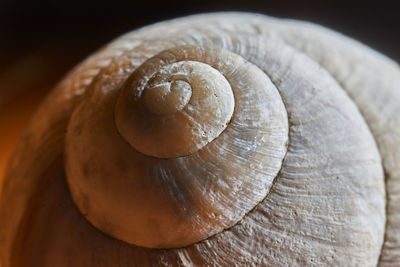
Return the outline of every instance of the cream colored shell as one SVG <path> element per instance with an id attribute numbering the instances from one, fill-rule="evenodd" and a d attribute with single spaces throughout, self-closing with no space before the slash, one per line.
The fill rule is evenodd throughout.
<path id="1" fill-rule="evenodd" d="M 361 44 L 324 28 L 304 22 L 276 19 L 257 14 L 235 13 L 217 13 L 188 17 L 155 24 L 124 35 L 92 56 L 70 73 L 44 102 L 20 143 L 9 168 L 0 203 L 0 259 L 4 266 L 381 266 L 398 266 L 400 262 L 400 187 L 400 71 L 397 64 Z M 158 127 L 156 132 L 147 129 L 152 125 Z M 214 95 L 209 101 L 201 96 Z M 222 106 L 212 106 L 221 99 Z"/>
<path id="2" fill-rule="evenodd" d="M 66 139 L 66 175 L 74 201 L 88 220 L 103 231 L 117 238 L 136 245 L 152 248 L 168 248 L 188 246 L 220 232 L 236 224 L 267 195 L 282 165 L 288 139 L 288 127 L 287 114 L 279 93 L 263 72 L 236 54 L 214 47 L 177 46 L 141 65 L 157 65 L 156 73 L 164 72 L 163 64 L 174 68 L 176 62 L 190 62 L 189 70 L 181 66 L 179 79 L 186 79 L 194 87 L 191 99 L 184 109 L 169 115 L 151 113 L 146 104 L 142 108 L 141 87 L 136 85 L 138 80 L 142 82 L 142 76 L 135 73 L 125 82 L 120 95 L 95 91 L 83 100 L 72 116 Z M 206 62 L 215 72 L 220 71 L 229 82 L 221 83 L 200 77 L 195 68 L 202 70 Z M 207 141 L 206 145 L 199 147 L 188 155 L 178 153 L 191 144 L 202 144 L 202 140 Z M 156 146 L 141 146 L 139 151 L 135 140 L 139 137 L 139 142 L 153 141 Z M 169 155 L 165 154 L 163 142 L 170 148 Z M 125 133 L 133 135 L 124 140 Z M 218 105 L 218 109 L 209 106 Z M 201 63 L 193 64 L 194 60 Z M 220 85 L 218 89 L 212 87 Z"/>

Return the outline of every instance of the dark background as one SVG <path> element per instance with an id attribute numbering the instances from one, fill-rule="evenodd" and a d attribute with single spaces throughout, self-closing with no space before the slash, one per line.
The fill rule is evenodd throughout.
<path id="1" fill-rule="evenodd" d="M 144 0 L 140 1 L 100 0 L 95 1 L 73 0 L 68 1 L 62 0 L 37 0 L 0 0 L 0 185 L 7 161 L 24 127 L 45 95 L 71 68 L 97 49 L 121 34 L 147 24 L 175 17 L 202 12 L 219 11 L 252 11 L 278 17 L 301 19 L 324 25 L 350 36 L 382 52 L 400 63 L 400 0 L 394 1 L 370 0 L 358 1 L 327 0 L 323 1 L 303 0 L 292 1 L 276 0 L 257 1 L 253 0 L 224 0 L 220 1 L 198 0 L 193 1 L 173 0 Z"/>

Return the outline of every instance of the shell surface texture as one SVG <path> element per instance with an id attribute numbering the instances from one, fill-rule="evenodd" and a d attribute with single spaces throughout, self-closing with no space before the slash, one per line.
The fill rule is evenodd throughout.
<path id="1" fill-rule="evenodd" d="M 398 64 L 375 51 L 345 36 L 311 23 L 273 18 L 264 15 L 245 13 L 215 13 L 190 16 L 151 25 L 126 34 L 107 45 L 73 69 L 43 102 L 20 141 L 9 165 L 0 199 L 0 263 L 2 267 L 41 266 L 313 266 L 400 266 L 400 70 Z"/>

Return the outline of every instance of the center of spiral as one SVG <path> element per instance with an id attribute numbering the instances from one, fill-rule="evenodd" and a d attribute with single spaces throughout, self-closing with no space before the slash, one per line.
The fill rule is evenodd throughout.
<path id="1" fill-rule="evenodd" d="M 170 115 L 182 110 L 188 103 L 190 99 L 192 94 L 192 90 L 190 85 L 188 82 L 181 80 L 175 80 L 153 85 L 150 81 L 148 86 L 146 86 L 143 92 L 143 96 L 145 104 L 148 110 L 153 113 L 159 115 Z"/>
<path id="2" fill-rule="evenodd" d="M 198 151 L 218 137 L 227 126 L 233 115 L 235 101 L 231 86 L 224 76 L 218 70 L 207 64 L 201 62 L 188 60 L 169 63 L 165 64 L 166 60 L 162 58 L 163 65 L 156 69 L 153 61 L 159 61 L 158 56 L 143 64 L 126 83 L 120 96 L 119 103 L 116 108 L 116 125 L 122 137 L 137 151 L 145 155 L 166 159 L 187 156 Z"/>

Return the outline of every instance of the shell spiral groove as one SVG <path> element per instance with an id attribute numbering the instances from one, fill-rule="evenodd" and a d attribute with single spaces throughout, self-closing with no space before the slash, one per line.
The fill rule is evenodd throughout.
<path id="1" fill-rule="evenodd" d="M 400 71 L 397 64 L 361 44 L 321 27 L 296 21 L 280 20 L 258 15 L 241 13 L 223 13 L 193 16 L 152 25 L 122 36 L 92 56 L 70 73 L 43 103 L 18 147 L 9 168 L 0 203 L 0 261 L 5 266 L 258 266 L 396 266 L 400 264 L 400 209 L 396 203 L 400 198 L 400 106 Z"/>
<path id="2" fill-rule="evenodd" d="M 187 246 L 200 241 L 235 224 L 260 201 L 266 196 L 280 168 L 285 154 L 288 135 L 288 125 L 286 111 L 278 91 L 262 71 L 239 56 L 218 47 L 180 46 L 163 52 L 143 63 L 124 83 L 117 101 L 98 92 L 83 100 L 71 117 L 66 138 L 66 174 L 74 201 L 89 221 L 106 233 L 133 244 L 153 248 L 166 248 Z M 145 92 L 168 82 L 184 81 L 184 86 L 193 88 L 190 99 L 184 107 L 171 113 L 171 108 L 165 108 L 160 112 L 151 106 Z M 170 101 L 158 93 L 151 101 L 163 101 L 169 105 Z M 183 106 L 174 101 L 172 106 Z"/>

